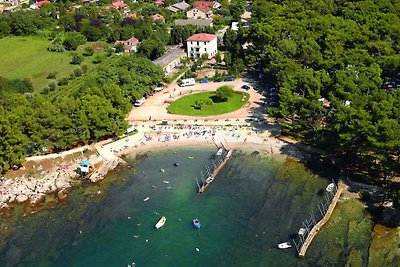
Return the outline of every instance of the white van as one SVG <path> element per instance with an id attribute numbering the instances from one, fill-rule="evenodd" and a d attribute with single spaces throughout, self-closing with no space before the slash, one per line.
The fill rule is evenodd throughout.
<path id="1" fill-rule="evenodd" d="M 145 98 L 143 97 L 135 101 L 134 106 L 138 107 L 142 105 L 145 101 Z"/>
<path id="2" fill-rule="evenodd" d="M 182 87 L 187 86 L 191 86 L 195 85 L 195 79 L 193 78 L 190 78 L 186 79 L 182 79 L 181 83 L 179 85 Z"/>

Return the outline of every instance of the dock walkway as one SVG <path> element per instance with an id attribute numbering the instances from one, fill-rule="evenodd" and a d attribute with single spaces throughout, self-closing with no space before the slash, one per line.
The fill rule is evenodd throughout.
<path id="1" fill-rule="evenodd" d="M 343 190 L 347 187 L 346 186 L 345 184 L 339 181 L 338 188 L 327 211 L 322 219 L 315 225 L 307 236 L 306 240 L 305 241 L 302 245 L 299 251 L 299 257 L 304 257 L 307 250 L 313 239 L 319 231 L 325 224 L 330 218 L 335 207 Z"/>

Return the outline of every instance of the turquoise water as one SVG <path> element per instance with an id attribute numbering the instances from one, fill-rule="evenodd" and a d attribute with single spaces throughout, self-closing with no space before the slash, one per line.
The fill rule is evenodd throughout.
<path id="1" fill-rule="evenodd" d="M 204 195 L 197 195 L 195 178 L 215 151 L 208 149 L 199 150 L 183 149 L 175 151 L 162 151 L 152 152 L 142 159 L 126 159 L 134 167 L 117 170 L 106 178 L 107 185 L 91 188 L 91 193 L 100 188 L 103 193 L 99 196 L 88 192 L 88 185 L 75 190 L 70 194 L 68 204 L 54 210 L 43 212 L 15 220 L 3 220 L 1 226 L 9 226 L 9 232 L 3 236 L 0 246 L 0 266 L 125 266 L 133 261 L 139 266 L 292 266 L 305 264 L 296 257 L 295 249 L 283 251 L 275 248 L 277 244 L 286 241 L 291 241 L 290 236 L 296 232 L 302 222 L 323 198 L 317 193 L 330 182 L 310 173 L 302 165 L 280 157 L 251 153 L 237 152 L 220 173 Z M 153 227 L 162 215 L 168 218 L 164 228 L 157 230 Z M 192 226 L 193 218 L 199 218 L 203 226 L 199 231 Z M 149 202 L 143 202 L 144 197 L 150 197 Z M 165 173 L 160 173 L 159 168 L 165 168 Z M 164 184 L 162 180 L 168 180 L 171 184 Z M 173 165 L 179 161 L 179 168 Z"/>

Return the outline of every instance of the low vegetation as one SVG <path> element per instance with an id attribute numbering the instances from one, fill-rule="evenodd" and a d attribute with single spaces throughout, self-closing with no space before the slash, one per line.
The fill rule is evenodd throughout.
<path id="1" fill-rule="evenodd" d="M 244 106 L 247 102 L 249 98 L 249 94 L 240 92 L 234 92 L 233 89 L 228 86 L 224 86 L 218 89 L 217 88 L 217 92 L 207 92 L 194 94 L 183 97 L 175 101 L 169 105 L 168 110 L 170 113 L 177 114 L 193 116 L 206 116 L 222 114 L 232 112 L 239 109 Z M 225 87 L 229 88 L 227 91 Z"/>

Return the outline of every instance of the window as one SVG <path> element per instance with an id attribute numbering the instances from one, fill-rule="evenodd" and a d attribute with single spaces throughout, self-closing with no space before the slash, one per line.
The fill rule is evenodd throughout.
<path id="1" fill-rule="evenodd" d="M 201 42 L 197 42 L 197 46 L 199 46 L 199 43 Z"/>

